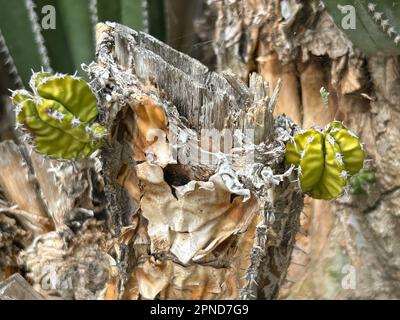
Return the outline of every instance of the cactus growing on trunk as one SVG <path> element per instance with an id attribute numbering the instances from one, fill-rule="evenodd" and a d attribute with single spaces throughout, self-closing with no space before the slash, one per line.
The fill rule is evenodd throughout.
<path id="1" fill-rule="evenodd" d="M 334 199 L 342 194 L 349 178 L 358 172 L 363 166 L 365 155 L 358 137 L 338 121 L 333 121 L 324 130 L 316 129 L 303 130 L 294 136 L 293 141 L 287 144 L 285 157 L 287 162 L 297 167 L 300 186 L 303 192 L 308 193 L 314 198 L 319 199 Z"/>
<path id="2" fill-rule="evenodd" d="M 33 143 L 37 151 L 52 158 L 67 159 L 73 159 L 86 158 L 101 146 L 102 137 L 106 134 L 106 129 L 94 121 L 98 114 L 96 98 L 85 81 L 75 76 L 58 74 L 54 75 L 43 72 L 33 73 L 30 83 L 33 93 L 25 90 L 17 90 L 12 93 L 12 101 L 15 106 L 17 127 L 22 126 L 30 132 L 24 136 L 33 137 Z"/>

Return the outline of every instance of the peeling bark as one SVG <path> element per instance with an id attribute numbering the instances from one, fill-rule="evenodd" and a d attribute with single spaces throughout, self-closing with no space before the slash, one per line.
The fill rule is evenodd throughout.
<path id="1" fill-rule="evenodd" d="M 304 127 L 315 125 L 323 126 L 335 118 L 342 121 L 360 136 L 365 145 L 369 160 L 368 166 L 375 170 L 378 180 L 368 195 L 349 195 L 331 203 L 312 201 L 307 205 L 301 218 L 301 233 L 296 236 L 298 250 L 294 250 L 286 282 L 280 293 L 280 297 L 321 299 L 350 298 L 399 298 L 398 219 L 399 207 L 397 201 L 399 163 L 397 159 L 399 130 L 397 125 L 399 114 L 399 57 L 377 54 L 367 58 L 359 52 L 336 26 L 319 1 L 231 1 L 212 1 L 211 8 L 216 9 L 219 19 L 216 25 L 216 34 L 208 36 L 213 39 L 218 59 L 218 70 L 233 69 L 242 79 L 247 80 L 249 71 L 257 69 L 264 78 L 272 83 L 280 78 L 282 82 L 282 88 L 275 115 L 283 112 Z M 343 283 L 350 270 L 354 271 L 356 287 L 348 289 Z M 330 92 L 328 109 L 323 105 L 319 92 L 322 85 Z M 255 27 L 259 32 L 254 36 L 252 31 Z M 249 48 L 258 48 L 254 52 Z M 256 18 L 260 23 L 253 23 Z"/>

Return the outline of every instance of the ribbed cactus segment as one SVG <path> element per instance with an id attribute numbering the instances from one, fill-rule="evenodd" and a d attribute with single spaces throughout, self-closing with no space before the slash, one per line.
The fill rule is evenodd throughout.
<path id="1" fill-rule="evenodd" d="M 292 142 L 287 144 L 285 157 L 287 162 L 296 166 L 298 170 L 299 181 L 302 191 L 309 194 L 314 198 L 319 199 L 334 199 L 342 194 L 349 178 L 360 170 L 363 166 L 365 155 L 359 140 L 357 136 L 346 128 L 343 124 L 337 121 L 333 121 L 324 130 L 314 129 L 310 129 L 302 131 L 295 135 Z"/>
<path id="2" fill-rule="evenodd" d="M 356 47 L 360 48 L 365 54 L 373 54 L 378 51 L 382 51 L 391 54 L 400 54 L 400 22 L 398 18 L 400 15 L 400 0 L 390 1 L 366 0 L 325 0 L 324 3 L 328 11 L 333 18 L 337 26 L 346 34 Z M 350 10 L 354 11 L 355 28 L 349 27 L 348 23 L 351 18 L 348 14 L 352 14 Z M 350 6 L 354 8 L 354 10 L 350 8 Z"/>
<path id="3" fill-rule="evenodd" d="M 13 92 L 12 99 L 15 109 L 17 125 L 22 126 L 29 132 L 37 151 L 56 159 L 75 159 L 86 158 L 101 147 L 102 138 L 106 133 L 106 129 L 99 124 L 94 122 L 98 114 L 96 98 L 85 81 L 74 76 L 57 74 L 53 75 L 42 72 L 33 74 L 30 83 L 33 93 L 25 90 L 18 90 Z"/>

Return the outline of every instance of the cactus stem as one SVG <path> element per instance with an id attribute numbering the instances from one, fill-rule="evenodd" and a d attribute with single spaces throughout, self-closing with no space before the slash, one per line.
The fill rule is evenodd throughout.
<path id="1" fill-rule="evenodd" d="M 295 135 L 295 141 L 286 145 L 286 159 L 288 163 L 297 165 L 298 180 L 300 189 L 318 199 L 333 199 L 341 195 L 349 175 L 352 175 L 359 171 L 363 164 L 365 156 L 360 145 L 359 138 L 349 130 L 339 121 L 334 121 L 320 134 L 317 128 L 313 128 L 307 133 L 317 138 L 313 141 L 303 135 Z M 302 150 L 296 150 L 296 141 Z M 318 161 L 320 167 L 318 169 L 315 161 Z M 321 144 L 318 148 L 314 143 Z M 334 160 L 333 164 L 331 161 L 332 157 Z M 295 157 L 292 153 L 297 153 Z M 299 157 L 301 161 L 299 165 Z"/>
<path id="2" fill-rule="evenodd" d="M 38 19 L 38 17 L 35 11 L 35 3 L 31 0 L 25 0 L 25 6 L 28 12 L 29 17 L 32 28 L 33 34 L 34 32 L 35 41 L 38 46 L 40 54 L 42 61 L 42 63 L 48 71 L 52 71 L 50 60 L 48 53 L 48 51 L 45 45 L 45 41 L 43 36 L 41 32 L 41 28 Z"/>
<path id="3" fill-rule="evenodd" d="M 12 78 L 14 83 L 17 87 L 23 87 L 22 81 L 18 73 L 18 71 L 9 51 L 2 33 L 0 29 L 0 46 L 2 57 L 6 57 L 7 59 L 11 59 L 12 63 L 8 65 L 8 71 Z"/>
<path id="4" fill-rule="evenodd" d="M 144 32 L 149 33 L 149 22 L 148 5 L 147 0 L 142 0 L 141 3 L 142 10 L 143 14 L 143 30 Z"/>
<path id="5" fill-rule="evenodd" d="M 98 20 L 98 5 L 97 0 L 90 0 L 89 3 L 89 8 L 90 16 L 93 27 L 93 32 L 95 35 L 96 31 L 96 26 L 99 21 Z"/>
<path id="6" fill-rule="evenodd" d="M 368 10 L 371 14 L 373 20 L 378 23 L 379 23 L 380 20 L 380 26 L 386 33 L 389 38 L 391 38 L 393 33 L 394 37 L 395 35 L 394 42 L 397 45 L 400 41 L 400 37 L 393 26 L 391 24 L 388 18 L 384 19 L 384 13 L 382 12 L 375 12 L 375 4 L 369 3 L 368 6 Z"/>

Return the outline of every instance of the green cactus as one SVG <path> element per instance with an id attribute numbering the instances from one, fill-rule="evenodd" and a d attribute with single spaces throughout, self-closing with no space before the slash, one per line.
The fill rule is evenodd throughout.
<path id="1" fill-rule="evenodd" d="M 49 72 L 56 70 L 60 72 L 73 74 L 78 69 L 80 76 L 85 77 L 84 73 L 79 71 L 82 63 L 90 63 L 95 57 L 94 39 L 95 23 L 109 21 L 123 24 L 136 30 L 148 32 L 164 42 L 165 37 L 164 0 L 14 0 L 0 0 L 0 51 L 9 51 L 10 68 L 9 72 L 17 87 L 28 86 L 32 68 L 37 70 L 42 67 Z M 45 15 L 41 9 L 51 6 L 56 10 L 55 29 L 49 28 L 45 30 L 42 26 L 42 19 Z"/>
<path id="2" fill-rule="evenodd" d="M 333 121 L 323 130 L 315 128 L 302 131 L 295 135 L 292 142 L 287 143 L 285 156 L 287 163 L 297 166 L 300 185 L 303 192 L 310 194 L 312 198 L 329 200 L 336 198 L 343 194 L 346 185 L 349 178 L 358 172 L 363 166 L 365 155 L 359 140 L 357 136 L 346 128 L 341 122 Z"/>
<path id="3" fill-rule="evenodd" d="M 98 115 L 96 98 L 85 81 L 75 76 L 59 74 L 54 75 L 44 72 L 39 72 L 32 75 L 30 82 L 33 93 L 25 90 L 17 90 L 12 93 L 12 101 L 15 106 L 17 127 L 24 127 L 29 132 L 36 150 L 40 153 L 55 159 L 77 159 L 86 158 L 102 146 L 102 138 L 106 133 L 106 129 L 94 121 Z"/>
<path id="4" fill-rule="evenodd" d="M 356 47 L 360 48 L 364 53 L 368 55 L 376 53 L 378 51 L 382 51 L 389 54 L 400 54 L 400 24 L 398 18 L 400 14 L 400 0 L 390 1 L 364 0 L 342 0 L 328 1 L 324 1 L 327 10 L 333 18 L 337 26 L 346 34 Z M 349 28 L 343 25 L 343 21 L 350 12 L 349 9 L 352 10 L 350 6 L 354 8 L 356 28 Z"/>
<path id="5" fill-rule="evenodd" d="M 357 174 L 352 177 L 351 178 L 349 183 L 350 187 L 350 193 L 354 195 L 368 195 L 372 187 L 375 183 L 377 179 L 375 174 L 371 169 L 367 168 L 363 168 Z"/>

